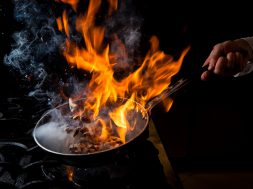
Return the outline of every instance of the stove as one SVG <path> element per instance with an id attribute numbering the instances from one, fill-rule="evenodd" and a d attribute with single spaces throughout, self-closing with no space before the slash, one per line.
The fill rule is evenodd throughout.
<path id="1" fill-rule="evenodd" d="M 49 109 L 46 102 L 42 102 L 30 97 L 22 97 L 10 98 L 1 99 L 0 111 L 0 188 L 15 188 L 19 189 L 42 188 L 62 189 L 81 188 L 100 188 L 102 187 L 114 189 L 150 188 L 169 189 L 175 188 L 168 180 L 164 170 L 164 164 L 160 161 L 159 156 L 160 151 L 149 138 L 145 139 L 128 149 L 126 153 L 114 161 L 112 156 L 112 161 L 89 167 L 67 165 L 62 163 L 37 146 L 32 137 L 32 132 L 36 122 L 47 109 Z"/>

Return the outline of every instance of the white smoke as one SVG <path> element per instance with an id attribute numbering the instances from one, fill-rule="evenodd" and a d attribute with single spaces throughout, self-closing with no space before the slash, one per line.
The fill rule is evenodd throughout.
<path id="1" fill-rule="evenodd" d="M 141 34 L 142 18 L 134 11 L 134 7 L 131 4 L 131 0 L 129 1 L 119 1 L 119 7 L 115 14 L 106 21 L 107 37 L 111 38 L 110 37 L 110 35 L 115 34 L 118 36 L 125 46 L 126 50 L 126 53 L 120 46 L 117 41 L 113 40 L 113 38 L 110 42 L 111 46 L 111 51 L 116 54 L 117 58 L 117 62 L 116 69 L 121 68 L 125 69 L 130 66 L 135 66 L 135 61 L 134 59 L 139 52 L 138 51 L 140 44 Z"/>
<path id="2" fill-rule="evenodd" d="M 45 124 L 35 130 L 36 136 L 36 140 L 39 141 L 39 145 L 40 144 L 47 149 L 55 152 L 66 153 L 68 152 L 66 144 L 66 142 L 69 136 L 65 130 L 64 129 L 58 122 L 53 122 L 53 121 Z"/>
<path id="3" fill-rule="evenodd" d="M 47 122 L 43 124 L 43 120 L 39 121 L 33 133 L 35 138 L 38 143 L 48 150 L 61 153 L 69 153 L 69 150 L 68 145 L 74 141 L 73 136 L 69 134 L 65 131 L 66 128 L 70 123 L 67 116 L 62 115 L 61 111 L 57 109 L 53 109 L 45 115 L 44 119 L 47 119 Z M 71 121 L 75 121 L 72 118 Z"/>
<path id="4" fill-rule="evenodd" d="M 28 95 L 36 98 L 40 100 L 47 100 L 50 105 L 59 104 L 62 100 L 58 91 L 61 86 L 72 85 L 74 91 L 79 91 L 84 88 L 84 84 L 77 84 L 77 80 L 65 75 L 65 79 L 64 82 L 59 74 L 53 72 L 64 72 L 63 69 L 58 69 L 57 65 L 63 67 L 64 62 L 59 62 L 60 56 L 60 49 L 64 43 L 66 36 L 57 30 L 56 17 L 55 12 L 52 11 L 52 2 L 47 1 L 29 0 L 13 0 L 14 6 L 14 18 L 21 24 L 22 29 L 14 33 L 13 36 L 14 43 L 12 45 L 12 49 L 9 54 L 5 55 L 4 59 L 4 63 L 14 70 L 20 73 L 22 78 L 27 83 L 22 86 L 29 88 Z M 105 20 L 106 34 L 106 38 L 111 39 L 110 43 L 111 51 L 117 55 L 117 64 L 115 67 L 115 71 L 120 70 L 130 70 L 134 65 L 134 60 L 140 41 L 141 34 L 140 29 L 142 20 L 133 10 L 130 1 L 124 2 L 119 1 L 119 8 L 112 16 Z M 71 39 L 78 43 L 82 42 L 78 33 L 70 28 Z M 118 42 L 112 39 L 112 33 L 116 33 L 127 49 L 119 48 Z M 70 13 L 72 17 L 69 18 L 70 26 L 74 26 L 75 16 L 78 16 Z M 57 75 L 56 79 L 53 75 Z M 71 82 L 68 84 L 65 82 Z"/>
<path id="5" fill-rule="evenodd" d="M 12 45 L 12 49 L 9 54 L 5 55 L 4 59 L 4 63 L 12 68 L 16 71 L 20 73 L 22 77 L 26 79 L 27 81 L 32 80 L 30 85 L 34 85 L 28 95 L 36 97 L 37 99 L 44 98 L 49 98 L 55 96 L 54 91 L 50 91 L 50 89 L 43 89 L 43 85 L 50 74 L 46 71 L 45 64 L 53 64 L 53 57 L 58 53 L 60 44 L 63 44 L 64 38 L 61 33 L 56 30 L 55 18 L 52 12 L 47 3 L 39 3 L 35 0 L 14 0 L 14 16 L 17 21 L 22 25 L 22 29 L 18 31 L 13 34 L 14 43 Z"/>

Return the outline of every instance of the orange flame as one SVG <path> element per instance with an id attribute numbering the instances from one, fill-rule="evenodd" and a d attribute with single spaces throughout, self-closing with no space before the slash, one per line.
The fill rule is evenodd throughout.
<path id="1" fill-rule="evenodd" d="M 57 24 L 59 30 L 63 32 L 63 30 L 66 34 L 68 38 L 69 36 L 69 31 L 68 20 L 67 13 L 68 12 L 64 11 L 62 16 L 62 20 L 61 18 L 57 18 L 56 20 Z"/>
<path id="2" fill-rule="evenodd" d="M 60 2 L 71 5 L 71 6 L 76 12 L 77 8 L 77 7 L 79 0 L 55 0 L 56 2 Z"/>
<path id="3" fill-rule="evenodd" d="M 190 48 L 185 49 L 178 60 L 174 60 L 172 56 L 166 54 L 159 49 L 159 41 L 156 36 L 151 37 L 150 42 L 151 46 L 144 59 L 140 67 L 124 78 L 120 80 L 115 79 L 114 74 L 114 68 L 117 63 L 117 56 L 127 56 L 126 49 L 119 37 L 115 34 L 115 38 L 119 48 L 122 48 L 122 55 L 112 53 L 109 44 L 104 44 L 104 38 L 105 28 L 100 26 L 95 25 L 94 20 L 101 4 L 101 0 L 90 0 L 86 14 L 76 18 L 76 30 L 82 34 L 85 44 L 85 48 L 79 46 L 70 39 L 67 23 L 68 23 L 66 11 L 63 13 L 62 22 L 58 23 L 59 30 L 64 30 L 68 37 L 65 43 L 66 47 L 63 53 L 66 59 L 71 66 L 76 67 L 92 73 L 92 77 L 87 87 L 89 92 L 85 101 L 84 107 L 90 111 L 94 120 L 96 119 L 100 112 L 100 109 L 105 106 L 107 102 L 115 102 L 119 98 L 130 98 L 131 100 L 126 102 L 126 103 L 115 110 L 111 111 L 109 115 L 114 124 L 118 125 L 119 136 L 124 143 L 125 141 L 125 135 L 131 129 L 126 117 L 129 111 L 135 109 L 133 102 L 137 102 L 144 106 L 149 100 L 163 92 L 171 82 L 171 78 L 176 74 L 177 74 L 182 64 L 183 60 L 189 49 Z M 117 0 L 108 0 L 109 4 L 109 14 L 118 7 Z M 103 138 L 107 136 L 106 130 L 104 128 L 101 137 Z M 168 107 L 168 111 L 172 104 L 171 99 Z M 100 121 L 103 126 L 104 122 Z M 68 1 L 69 3 L 73 1 Z"/>
<path id="4" fill-rule="evenodd" d="M 111 15 L 113 11 L 117 10 L 118 5 L 118 1 L 116 0 L 108 0 L 109 5 L 110 3 L 109 10 L 109 15 Z"/>
<path id="5" fill-rule="evenodd" d="M 100 136 L 98 137 L 102 140 L 103 140 L 107 139 L 109 134 L 107 128 L 108 128 L 104 120 L 100 119 L 98 119 L 98 120 L 102 127 Z"/>
<path id="6" fill-rule="evenodd" d="M 70 166 L 66 166 L 66 170 L 67 176 L 69 181 L 72 182 L 73 180 L 74 172 L 74 168 Z"/>

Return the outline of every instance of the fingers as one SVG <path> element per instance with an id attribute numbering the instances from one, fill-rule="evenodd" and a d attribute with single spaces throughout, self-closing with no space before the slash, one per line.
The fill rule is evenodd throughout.
<path id="1" fill-rule="evenodd" d="M 235 62 L 236 61 L 239 63 L 238 66 L 239 64 L 238 68 L 238 72 L 243 70 L 246 65 L 248 60 L 246 60 L 248 59 L 244 57 L 242 53 L 238 52 L 235 53 L 235 60 L 236 58 Z"/>
<path id="2" fill-rule="evenodd" d="M 210 71 L 214 70 L 214 69 L 216 65 L 217 60 L 218 62 L 219 56 L 216 60 L 216 58 L 211 58 L 208 65 L 208 70 Z"/>
<path id="3" fill-rule="evenodd" d="M 226 57 L 227 59 L 228 65 L 227 63 L 228 68 L 232 69 L 234 64 L 235 64 L 236 60 L 236 53 L 230 52 L 229 52 Z"/>
<path id="4" fill-rule="evenodd" d="M 210 71 L 204 71 L 201 75 L 201 80 L 205 81 L 208 80 L 211 76 L 211 75 Z"/>
<path id="5" fill-rule="evenodd" d="M 245 59 L 242 53 L 238 52 L 230 52 L 225 56 L 219 56 L 216 60 L 216 58 L 209 57 L 203 66 L 206 65 L 208 65 L 208 71 L 203 73 L 201 76 L 201 80 L 208 80 L 210 77 L 212 72 L 213 74 L 224 76 L 231 76 L 241 71 L 245 66 L 247 62 L 247 61 L 246 57 Z"/>
<path id="6" fill-rule="evenodd" d="M 213 69 L 214 66 L 216 61 L 217 61 L 220 56 L 222 56 L 224 48 L 222 44 L 219 44 L 215 45 L 209 56 L 204 63 L 202 67 L 204 67 L 208 65 L 208 69 L 211 69 L 209 70 Z"/>
<path id="7" fill-rule="evenodd" d="M 243 70 L 245 67 L 249 59 L 253 59 L 253 52 L 251 48 L 247 42 L 245 40 L 241 39 L 237 39 L 237 40 L 226 41 L 222 43 L 220 43 L 214 46 L 212 52 L 211 50 L 210 54 L 204 63 L 202 67 L 207 67 L 209 72 L 205 72 L 201 75 L 201 79 L 204 80 L 208 79 L 210 77 L 210 73 L 213 73 L 218 75 L 227 76 L 231 76 Z"/>
<path id="8" fill-rule="evenodd" d="M 227 58 L 223 57 L 220 57 L 215 64 L 213 70 L 214 73 L 218 75 L 224 75 L 225 72 L 228 67 L 229 62 Z"/>

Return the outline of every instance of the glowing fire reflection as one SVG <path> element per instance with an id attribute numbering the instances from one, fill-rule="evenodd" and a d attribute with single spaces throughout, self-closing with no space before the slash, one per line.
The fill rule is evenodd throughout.
<path id="1" fill-rule="evenodd" d="M 74 172 L 74 168 L 70 166 L 66 166 L 66 173 L 69 181 L 72 182 L 73 180 Z"/>

